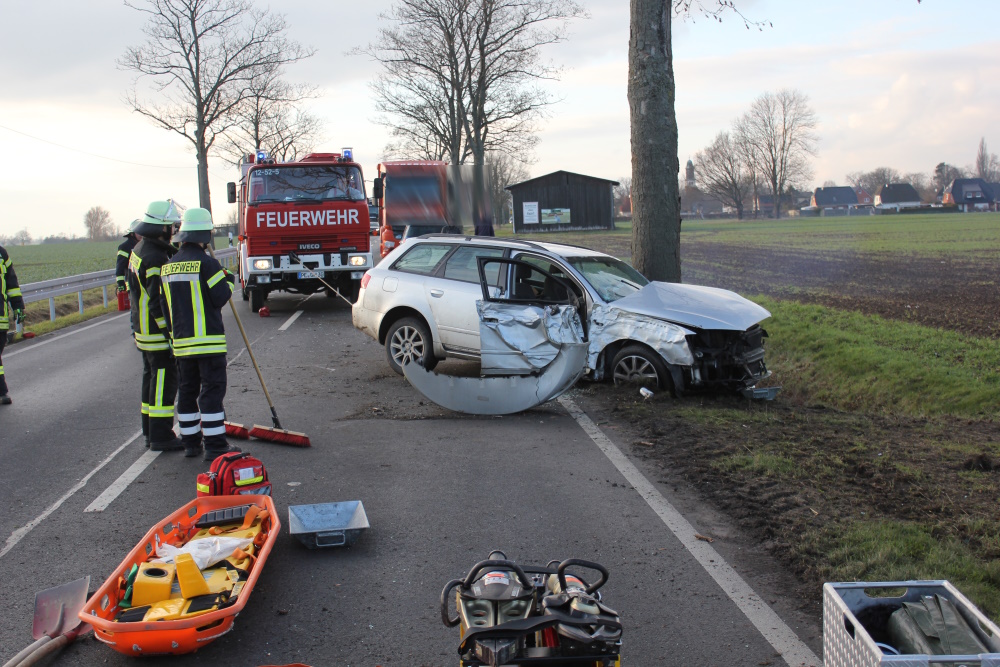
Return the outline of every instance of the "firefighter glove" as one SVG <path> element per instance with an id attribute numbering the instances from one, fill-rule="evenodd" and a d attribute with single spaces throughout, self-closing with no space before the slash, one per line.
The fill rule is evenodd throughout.
<path id="1" fill-rule="evenodd" d="M 24 313 L 23 309 L 14 310 L 14 314 L 15 322 L 19 324 L 24 322 Z"/>
<path id="2" fill-rule="evenodd" d="M 118 284 L 117 287 L 117 293 L 126 292 L 128 287 L 122 284 Z"/>

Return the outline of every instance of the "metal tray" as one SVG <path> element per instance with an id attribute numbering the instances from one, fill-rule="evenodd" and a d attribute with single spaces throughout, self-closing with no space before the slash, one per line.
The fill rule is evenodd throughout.
<path id="1" fill-rule="evenodd" d="M 349 546 L 355 543 L 363 531 L 369 528 L 369 522 L 361 500 L 339 502 L 288 506 L 289 532 L 310 549 L 337 546 Z"/>

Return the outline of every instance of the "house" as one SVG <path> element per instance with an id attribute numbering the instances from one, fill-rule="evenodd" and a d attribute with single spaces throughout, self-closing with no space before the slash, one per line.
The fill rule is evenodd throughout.
<path id="1" fill-rule="evenodd" d="M 993 190 L 987 182 L 979 178 L 962 178 L 953 180 L 944 190 L 942 201 L 943 205 L 949 206 L 953 205 L 963 212 L 990 210 L 995 202 L 995 198 Z"/>
<path id="2" fill-rule="evenodd" d="M 831 187 L 822 187 L 815 190 L 810 201 L 810 206 L 828 210 L 847 210 L 851 208 L 855 208 L 859 203 L 855 190 L 848 186 L 835 186 Z"/>
<path id="3" fill-rule="evenodd" d="M 895 183 L 881 185 L 874 198 L 874 206 L 878 209 L 894 209 L 898 211 L 902 209 L 913 208 L 919 208 L 922 203 L 920 196 L 912 185 L 907 183 Z"/>
<path id="4" fill-rule="evenodd" d="M 550 232 L 574 230 L 614 229 L 613 187 L 619 185 L 617 181 L 579 174 L 561 170 L 505 187 L 512 194 L 515 233 Z"/>
<path id="5" fill-rule="evenodd" d="M 854 188 L 859 206 L 873 206 L 873 199 L 871 194 L 866 191 L 863 187 L 855 186 Z"/>
<path id="6" fill-rule="evenodd" d="M 1000 182 L 996 183 L 988 183 L 989 188 L 992 194 L 993 202 L 991 210 L 996 211 L 1000 211 Z"/>

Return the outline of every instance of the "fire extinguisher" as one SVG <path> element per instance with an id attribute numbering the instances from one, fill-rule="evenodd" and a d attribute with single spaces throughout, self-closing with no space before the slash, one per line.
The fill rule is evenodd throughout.
<path id="1" fill-rule="evenodd" d="M 129 295 L 128 291 L 123 290 L 117 293 L 118 311 L 129 311 L 131 307 Z"/>

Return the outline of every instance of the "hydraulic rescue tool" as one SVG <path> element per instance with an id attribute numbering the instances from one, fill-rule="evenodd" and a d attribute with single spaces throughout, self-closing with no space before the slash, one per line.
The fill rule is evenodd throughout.
<path id="1" fill-rule="evenodd" d="M 546 566 L 521 566 L 510 560 L 500 551 L 492 551 L 487 559 L 476 564 L 464 579 L 451 580 L 443 589 L 440 600 L 442 620 L 447 627 L 461 626 L 461 641 L 458 649 L 461 667 L 516 665 L 522 667 L 556 665 L 563 667 L 620 667 L 622 625 L 617 612 L 603 604 L 599 590 L 608 580 L 608 570 L 598 563 L 576 559 L 549 562 Z M 590 585 L 580 576 L 567 571 L 570 566 L 598 572 L 599 579 Z M 450 599 L 455 601 L 457 616 L 451 616 Z"/>

